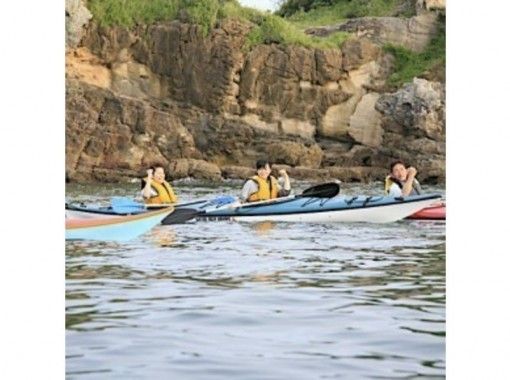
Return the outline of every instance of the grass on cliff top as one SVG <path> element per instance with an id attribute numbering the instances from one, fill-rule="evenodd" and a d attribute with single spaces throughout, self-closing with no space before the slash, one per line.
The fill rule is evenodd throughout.
<path id="1" fill-rule="evenodd" d="M 137 24 L 150 24 L 160 21 L 177 19 L 181 11 L 185 10 L 190 20 L 199 25 L 205 35 L 213 28 L 216 23 L 218 13 L 220 6 L 220 0 L 88 0 L 88 7 L 97 23 L 104 27 L 115 26 L 120 26 L 131 27 Z"/>
<path id="2" fill-rule="evenodd" d="M 222 6 L 219 13 L 220 18 L 228 18 L 249 21 L 255 25 L 247 37 L 246 48 L 250 48 L 257 45 L 263 44 L 276 43 L 284 45 L 296 45 L 313 48 L 327 49 L 340 47 L 350 34 L 343 32 L 338 32 L 324 38 L 317 37 L 306 34 L 292 23 L 277 15 L 268 12 L 264 12 L 251 8 L 241 6 L 236 0 L 223 2 Z"/>
<path id="3" fill-rule="evenodd" d="M 300 29 L 304 29 L 315 26 L 320 26 L 338 24 L 346 20 L 351 18 L 371 16 L 373 17 L 392 16 L 398 14 L 402 16 L 409 17 L 414 16 L 414 10 L 409 0 L 307 0 L 287 0 L 276 13 L 287 18 L 293 24 Z"/>
<path id="4" fill-rule="evenodd" d="M 349 34 L 344 32 L 339 32 L 324 38 L 315 37 L 306 34 L 290 22 L 277 15 L 242 6 L 235 0 L 89 0 L 88 6 L 98 24 L 105 26 L 120 26 L 131 27 L 138 24 L 149 24 L 160 21 L 178 19 L 182 10 L 186 13 L 188 18 L 193 22 L 199 25 L 204 35 L 208 34 L 221 19 L 232 18 L 255 24 L 252 30 L 247 37 L 246 48 L 250 48 L 258 44 L 271 43 L 277 43 L 285 45 L 296 45 L 326 49 L 331 48 L 338 48 L 345 41 Z"/>
<path id="5" fill-rule="evenodd" d="M 436 35 L 422 53 L 416 53 L 399 46 L 387 45 L 384 48 L 385 51 L 391 53 L 395 58 L 395 64 L 394 71 L 388 79 L 388 84 L 394 86 L 399 86 L 404 83 L 412 81 L 414 77 L 421 77 L 430 70 L 439 67 L 444 67 L 446 60 L 445 37 L 445 26 L 443 21 L 440 26 Z"/>

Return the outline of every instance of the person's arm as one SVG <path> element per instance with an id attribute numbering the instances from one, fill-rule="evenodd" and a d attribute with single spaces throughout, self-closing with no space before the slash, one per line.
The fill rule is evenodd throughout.
<path id="1" fill-rule="evenodd" d="M 282 197 L 287 196 L 290 194 L 291 187 L 290 183 L 290 179 L 288 175 L 284 169 L 281 169 L 278 173 L 281 175 L 278 179 L 278 186 L 279 184 L 278 193 L 278 197 Z M 283 186 L 279 185 L 283 182 Z"/>
<path id="2" fill-rule="evenodd" d="M 388 196 L 395 197 L 401 197 L 402 195 L 402 191 L 399 186 L 395 183 L 394 183 L 390 186 Z"/>
<path id="3" fill-rule="evenodd" d="M 414 181 L 414 185 L 413 186 L 417 193 L 419 195 L 423 193 L 421 186 L 421 185 L 418 180 L 417 181 L 415 177 Z"/>
<path id="4" fill-rule="evenodd" d="M 147 182 L 146 180 L 145 186 L 142 191 L 142 195 L 143 197 L 148 199 L 151 198 L 151 191 L 152 173 L 152 169 L 148 169 L 150 170 L 147 170 Z"/>
<path id="5" fill-rule="evenodd" d="M 406 181 L 403 186 L 402 190 L 402 194 L 403 196 L 407 196 L 412 192 L 414 180 L 417 173 L 416 169 L 413 167 L 408 168 L 408 173 Z"/>
<path id="6" fill-rule="evenodd" d="M 290 192 L 291 187 L 290 183 L 290 179 L 288 175 L 284 169 L 280 169 L 279 173 L 282 179 L 284 180 L 283 189 Z"/>
<path id="7" fill-rule="evenodd" d="M 243 202 L 247 202 L 249 197 L 254 193 L 258 191 L 258 186 L 252 179 L 246 181 L 241 191 L 241 201 Z"/>

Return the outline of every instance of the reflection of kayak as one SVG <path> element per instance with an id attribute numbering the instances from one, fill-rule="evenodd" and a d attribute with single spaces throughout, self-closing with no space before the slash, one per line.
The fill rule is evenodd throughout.
<path id="1" fill-rule="evenodd" d="M 439 204 L 433 205 L 425 208 L 407 217 L 407 219 L 411 219 L 432 220 L 446 220 L 446 206 L 443 202 Z"/>
<path id="2" fill-rule="evenodd" d="M 403 198 L 385 197 L 380 196 L 376 197 L 365 196 L 320 198 L 301 196 L 280 198 L 275 200 L 244 204 L 231 204 L 201 213 L 199 217 L 210 219 L 230 219 L 238 221 L 257 222 L 266 221 L 303 222 L 364 222 L 385 223 L 400 220 L 438 201 L 442 196 L 435 194 L 430 195 L 416 195 Z"/>
<path id="3" fill-rule="evenodd" d="M 66 239 L 71 240 L 82 240 L 123 241 L 132 239 L 148 231 L 159 223 L 166 217 L 174 211 L 173 207 L 166 207 L 168 208 L 136 215 L 120 216 L 114 216 L 95 218 L 80 219 L 66 218 Z"/>

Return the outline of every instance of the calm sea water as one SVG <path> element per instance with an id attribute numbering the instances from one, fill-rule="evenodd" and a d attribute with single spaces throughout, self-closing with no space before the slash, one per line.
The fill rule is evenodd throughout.
<path id="1" fill-rule="evenodd" d="M 210 222 L 201 221 L 172 226 L 161 226 L 128 243 L 66 242 L 66 376 L 70 379 L 386 379 L 445 378 L 445 222 L 405 221 L 388 224 L 310 224 Z M 126 185 L 67 185 L 67 199 L 101 203 L 113 195 L 136 196 L 138 184 Z M 174 186 L 183 200 L 221 194 L 235 194 L 237 182 L 218 187 L 182 182 Z M 380 194 L 381 183 L 372 185 L 343 185 L 345 194 Z M 424 189 L 444 193 L 441 188 Z M 302 189 L 308 186 L 302 182 L 298 187 Z"/>

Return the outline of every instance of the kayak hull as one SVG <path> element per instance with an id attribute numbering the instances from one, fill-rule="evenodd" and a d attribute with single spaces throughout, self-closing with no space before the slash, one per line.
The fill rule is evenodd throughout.
<path id="1" fill-rule="evenodd" d="M 443 204 L 439 205 L 434 205 L 423 209 L 407 217 L 407 219 L 420 220 L 446 220 L 446 206 Z"/>
<path id="2" fill-rule="evenodd" d="M 353 222 L 388 223 L 400 220 L 440 200 L 440 195 L 418 195 L 404 198 L 382 197 L 337 197 L 329 199 L 298 197 L 288 199 L 271 203 L 251 204 L 238 205 L 237 207 L 230 205 L 218 210 L 205 212 L 201 217 L 209 219 L 228 219 L 243 222 L 260 222 L 265 221 L 317 223 L 344 222 L 349 223 Z"/>
<path id="3" fill-rule="evenodd" d="M 171 207 L 169 207 L 164 209 L 137 215 L 104 217 L 81 219 L 66 219 L 66 240 L 86 240 L 109 241 L 125 241 L 130 240 L 139 236 L 161 223 L 160 222 L 175 210 Z"/>

